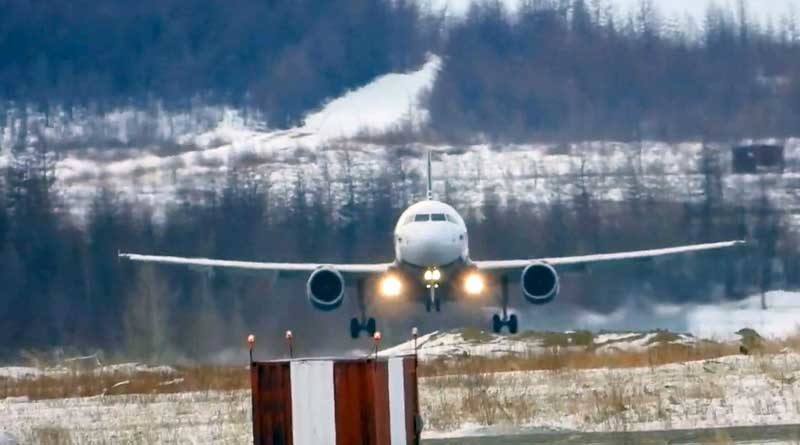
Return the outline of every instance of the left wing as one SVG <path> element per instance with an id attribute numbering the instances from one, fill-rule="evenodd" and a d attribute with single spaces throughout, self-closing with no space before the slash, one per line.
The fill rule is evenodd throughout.
<path id="1" fill-rule="evenodd" d="M 657 249 L 637 251 L 565 257 L 512 260 L 486 261 L 476 261 L 472 262 L 480 269 L 491 271 L 498 271 L 522 269 L 536 261 L 543 262 L 555 267 L 561 266 L 565 267 L 572 266 L 579 267 L 600 262 L 625 260 L 646 259 L 664 256 L 694 252 L 722 249 L 745 245 L 745 241 L 738 240 L 715 243 L 691 245 Z"/>
<path id="2" fill-rule="evenodd" d="M 221 268 L 236 269 L 246 271 L 263 271 L 296 273 L 305 272 L 311 272 L 321 267 L 331 267 L 344 274 L 362 275 L 367 274 L 376 274 L 385 272 L 393 263 L 371 264 L 339 264 L 305 263 L 284 263 L 237 261 L 200 258 L 191 258 L 168 256 L 161 256 L 120 253 L 120 258 L 136 262 L 144 262 L 166 264 L 183 265 L 204 268 Z"/>

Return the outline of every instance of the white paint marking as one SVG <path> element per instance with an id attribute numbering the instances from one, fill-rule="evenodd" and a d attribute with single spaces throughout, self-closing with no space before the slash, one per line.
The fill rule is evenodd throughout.
<path id="1" fill-rule="evenodd" d="M 405 445 L 407 442 L 406 429 L 406 412 L 405 408 L 404 367 L 402 358 L 391 358 L 388 363 L 389 407 L 390 405 L 390 436 L 392 445 Z"/>
<path id="2" fill-rule="evenodd" d="M 294 445 L 336 445 L 335 407 L 334 394 L 333 361 L 292 361 L 290 366 L 291 374 L 292 418 L 293 441 Z"/>

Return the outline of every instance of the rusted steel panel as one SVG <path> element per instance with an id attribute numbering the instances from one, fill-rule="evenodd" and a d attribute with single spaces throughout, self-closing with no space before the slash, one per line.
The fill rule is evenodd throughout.
<path id="1" fill-rule="evenodd" d="M 419 408 L 417 378 L 417 362 L 415 357 L 408 357 L 403 360 L 404 370 L 405 400 L 406 413 L 405 411 L 407 445 L 416 445 L 420 443 L 420 438 L 417 432 L 416 423 L 421 420 Z"/>
<path id="2" fill-rule="evenodd" d="M 369 444 L 386 445 L 391 445 L 390 420 L 389 393 L 388 378 L 388 364 L 385 360 L 379 362 L 367 363 L 366 366 L 371 369 L 373 389 L 374 424 L 375 432 L 374 442 Z"/>
<path id="3" fill-rule="evenodd" d="M 385 362 L 339 362 L 334 365 L 335 402 L 336 420 L 336 434 L 337 444 L 346 445 L 390 445 L 389 436 L 389 417 L 387 367 Z"/>
<path id="4" fill-rule="evenodd" d="M 280 363 L 252 363 L 251 370 L 254 445 L 292 445 L 292 411 L 290 366 L 288 361 Z"/>
<path id="5" fill-rule="evenodd" d="M 253 424 L 254 443 L 258 445 L 321 445 L 313 433 L 316 428 L 330 428 L 326 443 L 353 445 L 386 445 L 419 444 L 418 421 L 417 366 L 414 358 L 406 357 L 405 359 L 315 360 L 256 362 L 251 365 Z M 314 376 L 312 370 L 327 368 L 327 375 Z"/>

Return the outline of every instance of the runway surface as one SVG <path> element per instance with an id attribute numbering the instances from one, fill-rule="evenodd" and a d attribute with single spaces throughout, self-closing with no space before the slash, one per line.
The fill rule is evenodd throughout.
<path id="1" fill-rule="evenodd" d="M 533 433 L 517 435 L 489 436 L 428 440 L 422 442 L 426 445 L 493 445 L 506 444 L 513 445 L 546 444 L 569 445 L 577 444 L 608 445 L 640 444 L 644 445 L 667 444 L 685 445 L 694 444 L 800 444 L 800 425 L 784 426 L 744 427 L 715 429 L 650 432 L 615 433 Z"/>

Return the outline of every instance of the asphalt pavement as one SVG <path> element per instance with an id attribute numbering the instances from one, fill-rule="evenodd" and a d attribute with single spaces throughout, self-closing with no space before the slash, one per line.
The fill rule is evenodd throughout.
<path id="1" fill-rule="evenodd" d="M 570 432 L 548 433 L 534 433 L 514 435 L 469 437 L 429 440 L 423 441 L 423 445 L 490 445 L 503 444 L 513 445 L 546 444 L 566 445 L 581 444 L 604 445 L 653 445 L 726 444 L 767 444 L 774 445 L 793 444 L 800 445 L 800 425 L 790 425 L 786 426 L 769 426 L 725 428 L 715 429 L 617 433 L 584 433 Z"/>

